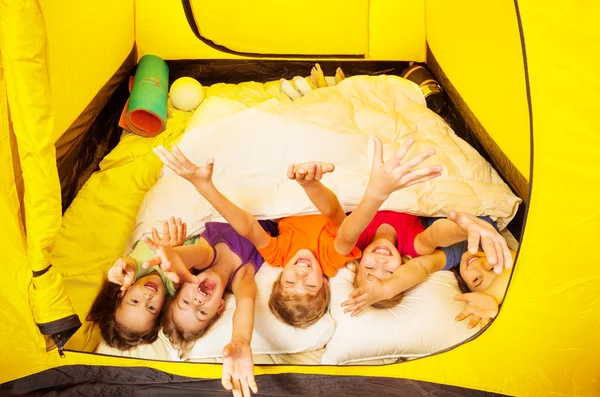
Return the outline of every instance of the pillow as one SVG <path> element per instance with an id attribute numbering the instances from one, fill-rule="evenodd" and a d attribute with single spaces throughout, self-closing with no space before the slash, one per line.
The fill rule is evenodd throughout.
<path id="1" fill-rule="evenodd" d="M 178 145 L 185 155 L 197 164 L 203 164 L 211 157 L 216 160 L 213 178 L 217 187 L 233 202 L 263 220 L 293 215 L 318 213 L 296 182 L 287 180 L 285 172 L 289 163 L 315 160 L 333 162 L 336 166 L 335 172 L 324 177 L 323 182 L 337 195 L 346 212 L 353 210 L 362 197 L 368 181 L 373 150 L 370 135 L 382 137 L 386 159 L 409 137 L 415 137 L 415 143 L 408 154 L 409 158 L 428 148 L 436 148 L 436 155 L 426 160 L 423 165 L 443 164 L 443 175 L 434 180 L 408 187 L 392 194 L 381 208 L 427 216 L 443 216 L 451 209 L 497 218 L 500 228 L 504 227 L 516 212 L 520 199 L 513 194 L 494 169 L 468 144 L 456 136 L 444 121 L 425 106 L 425 102 L 414 83 L 392 76 L 357 76 L 345 80 L 333 87 L 314 90 L 290 105 L 271 100 L 252 108 L 224 99 L 208 101 L 200 106 L 192 118 L 194 128 L 188 129 Z M 129 242 L 130 246 L 169 216 L 180 217 L 187 222 L 190 235 L 199 233 L 206 221 L 221 220 L 218 214 L 188 183 L 164 166 L 161 177 L 145 197 L 138 214 L 136 228 Z"/>
<path id="2" fill-rule="evenodd" d="M 465 303 L 456 301 L 452 298 L 460 293 L 453 273 L 449 271 L 439 271 L 433 274 L 425 281 L 407 292 L 399 305 L 390 309 L 377 309 L 369 307 L 353 318 L 348 314 L 343 313 L 342 303 L 353 289 L 352 282 L 355 274 L 348 269 L 344 268 L 339 270 L 337 275 L 330 280 L 332 294 L 331 301 L 331 313 L 336 324 L 336 331 L 328 344 L 321 360 L 321 364 L 330 365 L 342 365 L 367 360 L 402 357 L 413 357 L 431 354 L 459 343 L 475 334 L 477 329 L 467 329 L 468 321 L 456 322 L 455 317 L 465 308 Z"/>
<path id="3" fill-rule="evenodd" d="M 257 291 L 255 310 L 254 332 L 251 345 L 254 355 L 267 354 L 290 354 L 322 349 L 334 333 L 334 323 L 332 317 L 328 313 L 316 323 L 304 329 L 296 328 L 281 322 L 271 313 L 268 303 L 274 281 L 283 269 L 273 267 L 265 263 L 256 275 Z M 102 341 L 97 351 L 99 353 L 129 357 L 164 360 L 179 361 L 187 360 L 194 361 L 201 361 L 221 357 L 224 346 L 230 342 L 232 331 L 232 322 L 235 309 L 235 296 L 229 293 L 225 298 L 226 308 L 220 319 L 212 326 L 210 330 L 187 351 L 180 355 L 178 351 L 172 347 L 165 335 L 161 331 L 157 340 L 151 344 L 138 346 L 123 352 L 112 348 Z"/>

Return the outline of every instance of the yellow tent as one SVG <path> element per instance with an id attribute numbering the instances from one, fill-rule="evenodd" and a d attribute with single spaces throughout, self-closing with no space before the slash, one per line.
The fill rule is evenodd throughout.
<path id="1" fill-rule="evenodd" d="M 515 395 L 600 396 L 600 267 L 592 250 L 600 239 L 600 178 L 595 160 L 600 150 L 600 139 L 593 119 L 600 111 L 596 73 L 600 68 L 600 5 L 594 2 L 394 0 L 304 1 L 294 5 L 270 0 L 215 2 L 204 0 L 93 0 L 76 2 L 60 0 L 1 0 L 0 5 L 0 155 L 3 281 L 0 337 L 2 393 L 71 386 L 81 393 L 115 392 L 121 384 L 162 387 L 175 384 L 180 390 L 215 395 L 222 370 L 218 365 L 162 362 L 103 356 L 82 352 L 94 342 L 76 335 L 93 335 L 80 326 L 93 298 L 86 287 L 100 284 L 103 269 L 117 256 L 136 219 L 126 214 L 102 220 L 102 199 L 92 216 L 80 220 L 82 199 L 73 201 L 61 219 L 61 187 L 65 208 L 79 190 L 78 198 L 91 189 L 101 190 L 106 176 L 98 173 L 81 189 L 103 151 L 79 152 L 84 145 L 95 147 L 91 130 L 107 138 L 115 128 L 98 122 L 100 112 L 111 112 L 109 105 L 138 58 L 150 53 L 179 64 L 209 64 L 213 59 L 246 60 L 260 59 L 362 61 L 425 61 L 434 71 L 503 176 L 526 203 L 524 231 L 511 283 L 498 317 L 486 331 L 474 339 L 448 351 L 417 360 L 385 366 L 256 366 L 261 392 L 268 394 L 335 394 L 344 389 L 351 393 L 393 394 L 403 390 L 429 390 L 426 382 Z M 48 348 L 44 335 L 54 335 L 53 343 L 61 345 L 79 328 L 62 355 Z M 141 155 L 131 167 L 152 167 L 158 174 L 158 159 Z M 137 205 L 153 181 L 135 191 Z M 163 142 L 160 137 L 147 140 L 146 149 Z M 136 214 L 133 203 L 125 212 Z M 460 393 L 447 386 L 445 392 Z"/>

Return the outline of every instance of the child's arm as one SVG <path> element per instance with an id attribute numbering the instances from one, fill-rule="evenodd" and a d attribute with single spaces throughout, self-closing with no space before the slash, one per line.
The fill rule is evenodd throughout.
<path id="1" fill-rule="evenodd" d="M 115 284 L 121 285 L 120 290 L 124 292 L 132 285 L 135 280 L 135 275 L 137 268 L 137 263 L 133 258 L 129 257 L 122 257 L 117 260 L 109 270 L 107 277 L 109 281 Z"/>
<path id="2" fill-rule="evenodd" d="M 383 149 L 380 138 L 374 137 L 374 154 L 370 177 L 365 193 L 358 206 L 349 216 L 345 218 L 338 231 L 335 242 L 335 250 L 342 255 L 348 255 L 354 247 L 360 235 L 372 220 L 383 203 L 393 192 L 406 187 L 429 180 L 441 175 L 442 167 L 438 165 L 419 169 L 413 169 L 436 152 L 432 149 L 421 153 L 405 163 L 401 163 L 414 142 L 411 138 L 387 161 L 383 162 Z"/>
<path id="3" fill-rule="evenodd" d="M 496 230 L 493 226 L 481 219 L 469 214 L 451 211 L 447 219 L 441 219 L 433 223 L 430 227 L 426 229 L 415 238 L 415 251 L 421 255 L 426 255 L 432 252 L 438 247 L 447 247 L 464 240 L 468 240 L 468 249 L 470 253 L 475 254 L 478 250 L 480 242 L 490 264 L 494 264 L 496 273 L 500 273 L 503 267 L 510 268 L 512 265 L 512 256 L 505 240 Z"/>
<path id="4" fill-rule="evenodd" d="M 483 292 L 470 292 L 472 293 L 461 294 L 454 297 L 455 300 L 467 302 L 467 307 L 460 313 L 455 318 L 456 321 L 462 321 L 470 316 L 472 316 L 468 324 L 469 329 L 473 328 L 481 322 L 482 326 L 484 326 L 493 318 L 497 315 L 499 303 L 494 297 Z"/>
<path id="5" fill-rule="evenodd" d="M 214 164 L 214 159 L 209 159 L 204 166 L 199 167 L 189 161 L 177 147 L 173 147 L 173 153 L 169 152 L 166 148 L 160 146 L 154 150 L 164 164 L 180 176 L 192 183 L 196 189 L 223 217 L 240 235 L 248 239 L 256 248 L 260 249 L 266 247 L 269 243 L 271 237 L 263 229 L 253 215 L 237 206 L 225 197 L 214 185 L 212 181 L 212 176 Z"/>
<path id="6" fill-rule="evenodd" d="M 258 390 L 254 377 L 252 351 L 250 346 L 254 324 L 254 314 L 256 291 L 256 286 L 254 278 L 254 272 L 246 271 L 243 276 L 239 281 L 234 279 L 232 288 L 236 301 L 236 307 L 233 318 L 233 329 L 231 341 L 223 350 L 223 364 L 222 385 L 227 390 L 233 390 L 235 394 L 242 391 L 244 396 L 250 396 L 249 387 L 255 394 Z"/>
<path id="7" fill-rule="evenodd" d="M 329 189 L 320 182 L 320 180 L 324 174 L 334 171 L 334 165 L 330 163 L 318 162 L 306 162 L 295 165 L 290 163 L 286 174 L 289 179 L 296 180 L 303 189 L 311 201 L 321 213 L 329 219 L 329 223 L 337 229 L 346 217 L 345 213 L 336 195 Z"/>
<path id="8" fill-rule="evenodd" d="M 365 308 L 382 300 L 389 299 L 402 292 L 424 281 L 430 274 L 443 268 L 446 261 L 445 255 L 442 251 L 436 250 L 433 254 L 414 258 L 408 261 L 403 265 L 399 266 L 393 273 L 392 277 L 384 282 L 379 281 L 376 277 L 370 277 L 365 287 L 355 289 L 349 296 L 351 298 L 340 305 L 345 308 L 344 313 L 351 312 L 351 316 L 355 316 Z"/>

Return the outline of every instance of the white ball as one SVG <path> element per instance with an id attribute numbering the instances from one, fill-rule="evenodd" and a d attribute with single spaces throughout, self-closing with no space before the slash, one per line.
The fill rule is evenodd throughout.
<path id="1" fill-rule="evenodd" d="M 171 86 L 169 94 L 174 107 L 180 110 L 187 111 L 191 111 L 197 108 L 204 99 L 204 92 L 201 84 L 196 80 L 190 77 L 181 77 L 174 82 Z"/>

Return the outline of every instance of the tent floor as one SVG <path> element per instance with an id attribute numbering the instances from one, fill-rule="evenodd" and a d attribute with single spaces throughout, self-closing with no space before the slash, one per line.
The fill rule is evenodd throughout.
<path id="1" fill-rule="evenodd" d="M 152 397 L 167 396 L 231 396 L 231 392 L 225 391 L 218 380 L 210 379 L 198 379 L 176 376 L 152 369 L 139 367 L 110 367 L 77 365 L 52 369 L 0 385 L 0 395 L 61 396 L 121 396 L 140 395 Z M 495 397 L 504 395 L 458 387 L 404 379 L 365 377 L 292 374 L 279 374 L 277 375 L 263 375 L 257 378 L 260 396 L 329 396 L 366 397 L 399 396 L 414 397 Z"/>

